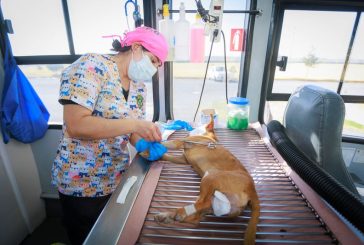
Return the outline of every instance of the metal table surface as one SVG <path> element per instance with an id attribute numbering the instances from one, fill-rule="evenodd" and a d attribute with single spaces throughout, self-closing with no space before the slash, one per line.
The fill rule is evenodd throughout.
<path id="1" fill-rule="evenodd" d="M 138 176 L 138 181 L 132 188 L 124 205 L 116 204 L 116 198 L 120 192 L 122 183 L 112 196 L 86 240 L 84 244 L 231 244 L 242 244 L 247 223 L 250 217 L 250 210 L 245 210 L 238 218 L 218 217 L 208 215 L 197 225 L 176 222 L 168 225 L 160 224 L 154 221 L 153 217 L 156 213 L 165 211 L 192 203 L 196 200 L 199 190 L 200 178 L 190 166 L 171 164 L 156 163 L 152 165 L 137 156 L 134 160 L 123 181 L 129 176 Z M 333 244 L 337 243 L 350 244 L 363 244 L 324 202 L 287 166 L 277 152 L 271 147 L 260 125 L 240 132 L 223 129 L 215 129 L 220 142 L 237 157 L 247 169 L 253 177 L 259 197 L 261 206 L 261 214 L 257 234 L 257 244 Z M 182 131 L 172 134 L 172 139 L 185 137 L 187 133 Z M 147 189 L 145 185 L 153 185 L 152 191 Z M 181 151 L 169 151 L 173 154 L 181 154 Z M 151 173 L 153 177 L 145 178 Z M 150 194 L 150 200 L 145 197 Z"/>

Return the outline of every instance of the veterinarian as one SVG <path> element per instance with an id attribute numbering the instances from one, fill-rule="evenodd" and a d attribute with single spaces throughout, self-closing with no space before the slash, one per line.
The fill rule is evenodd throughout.
<path id="1" fill-rule="evenodd" d="M 64 120 L 62 137 L 57 152 L 52 169 L 52 183 L 57 186 L 64 215 L 64 221 L 70 240 L 74 244 L 82 244 L 109 198 L 120 182 L 122 175 L 127 169 L 129 162 L 128 142 L 134 145 L 138 140 L 143 139 L 147 142 L 161 142 L 161 133 L 154 123 L 145 120 L 146 96 L 146 87 L 143 81 L 149 81 L 166 59 L 168 47 L 164 37 L 156 30 L 146 27 L 140 27 L 132 31 L 128 32 L 122 40 L 114 40 L 112 45 L 117 54 L 113 55 L 87 54 L 81 57 L 62 72 L 59 101 L 63 106 Z"/>

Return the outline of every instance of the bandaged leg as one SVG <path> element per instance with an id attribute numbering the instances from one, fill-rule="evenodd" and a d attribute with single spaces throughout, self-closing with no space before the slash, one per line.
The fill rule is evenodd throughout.
<path id="1" fill-rule="evenodd" d="M 202 215 L 209 212 L 211 209 L 212 199 L 214 190 L 211 184 L 211 180 L 204 181 L 207 178 L 203 178 L 201 182 L 202 183 L 200 189 L 200 195 L 196 202 L 192 204 L 179 208 L 171 212 L 161 213 L 155 216 L 155 221 L 165 223 L 170 223 L 174 220 L 182 222 L 197 223 L 200 221 Z"/>

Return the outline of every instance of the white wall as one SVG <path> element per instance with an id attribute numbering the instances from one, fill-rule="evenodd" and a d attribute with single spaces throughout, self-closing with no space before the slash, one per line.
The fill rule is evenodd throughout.
<path id="1" fill-rule="evenodd" d="M 1 212 L 0 227 L 0 234 L 1 242 L 8 241 L 4 244 L 17 244 L 29 233 L 33 231 L 45 218 L 45 209 L 43 201 L 40 197 L 41 191 L 41 187 L 36 163 L 34 159 L 33 153 L 29 144 L 23 144 L 13 140 L 5 145 L 1 135 L 0 138 L 0 176 L 1 181 L 0 194 L 1 198 L 0 207 Z M 0 59 L 0 90 L 1 92 L 4 84 L 4 75 L 2 59 Z M 0 57 L 2 57 L 1 52 Z"/>
<path id="2" fill-rule="evenodd" d="M 2 244 L 18 244 L 28 233 L 28 228 L 21 211 L 19 206 L 9 177 L 5 168 L 3 159 L 3 155 L 1 153 L 0 162 L 0 198 L 1 202 L 0 215 L 1 219 L 0 220 L 0 237 Z"/>
<path id="3" fill-rule="evenodd" d="M 43 138 L 31 144 L 31 148 L 37 165 L 42 193 L 42 196 L 49 197 L 58 197 L 58 193 L 56 187 L 51 185 L 51 170 L 54 158 L 55 158 L 57 149 L 62 132 L 61 129 L 49 129 Z"/>

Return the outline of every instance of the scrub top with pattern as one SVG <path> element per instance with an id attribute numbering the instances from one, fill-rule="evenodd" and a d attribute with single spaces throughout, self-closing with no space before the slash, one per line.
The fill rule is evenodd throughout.
<path id="1" fill-rule="evenodd" d="M 130 134 L 117 136 L 117 137 L 98 140 L 87 140 L 71 138 L 68 134 L 66 125 L 63 123 L 62 135 L 52 169 L 52 183 L 58 187 L 58 191 L 66 195 L 85 197 L 94 197 L 107 195 L 113 192 L 120 182 L 122 174 L 127 168 L 129 164 L 129 155 L 127 144 L 129 141 Z M 117 66 L 115 62 L 108 55 L 88 54 L 81 57 L 62 72 L 59 99 L 60 104 L 75 103 L 84 107 L 92 111 L 92 116 L 113 119 L 132 118 L 139 119 L 145 119 L 146 88 L 144 83 L 132 81 L 130 84 L 129 95 L 126 100 L 124 96 Z"/>

